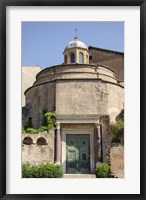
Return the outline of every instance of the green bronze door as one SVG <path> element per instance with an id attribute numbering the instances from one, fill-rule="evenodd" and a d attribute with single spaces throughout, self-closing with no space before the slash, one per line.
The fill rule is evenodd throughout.
<path id="1" fill-rule="evenodd" d="M 90 135 L 86 134 L 67 134 L 66 137 L 66 173 L 90 173 Z"/>

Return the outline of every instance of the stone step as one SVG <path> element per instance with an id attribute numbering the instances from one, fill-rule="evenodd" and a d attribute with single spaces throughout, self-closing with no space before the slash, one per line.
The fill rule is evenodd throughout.
<path id="1" fill-rule="evenodd" d="M 96 178 L 95 174 L 64 174 L 64 178 Z"/>

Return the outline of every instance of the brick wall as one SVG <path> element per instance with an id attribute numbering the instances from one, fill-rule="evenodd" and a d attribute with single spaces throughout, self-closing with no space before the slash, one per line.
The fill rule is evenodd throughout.
<path id="1" fill-rule="evenodd" d="M 119 146 L 112 146 L 112 149 L 111 147 L 109 155 L 110 165 L 110 170 L 111 174 L 115 177 L 122 178 L 124 177 L 124 147 L 121 145 L 117 145 Z"/>
<path id="2" fill-rule="evenodd" d="M 101 49 L 99 48 L 89 47 L 89 55 L 92 56 L 92 59 L 88 62 L 92 63 L 96 63 L 100 64 L 99 63 L 103 65 L 107 66 L 112 70 L 115 72 L 116 76 L 117 79 L 121 81 L 122 80 L 124 80 L 124 54 L 122 53 L 120 53 L 113 51 Z"/>

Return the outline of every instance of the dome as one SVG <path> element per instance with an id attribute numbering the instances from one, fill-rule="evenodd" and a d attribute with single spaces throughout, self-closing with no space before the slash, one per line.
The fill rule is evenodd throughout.
<path id="1" fill-rule="evenodd" d="M 83 42 L 78 40 L 78 37 L 75 37 L 73 41 L 70 41 L 66 48 L 66 49 L 75 48 L 73 47 L 78 47 L 86 49 L 88 49 L 88 48 Z"/>

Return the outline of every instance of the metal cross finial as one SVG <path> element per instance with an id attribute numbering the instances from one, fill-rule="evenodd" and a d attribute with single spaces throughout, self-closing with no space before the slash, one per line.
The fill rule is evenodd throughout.
<path id="1" fill-rule="evenodd" d="M 77 37 L 77 33 L 78 29 L 77 28 L 73 31 L 75 31 L 75 37 Z"/>

